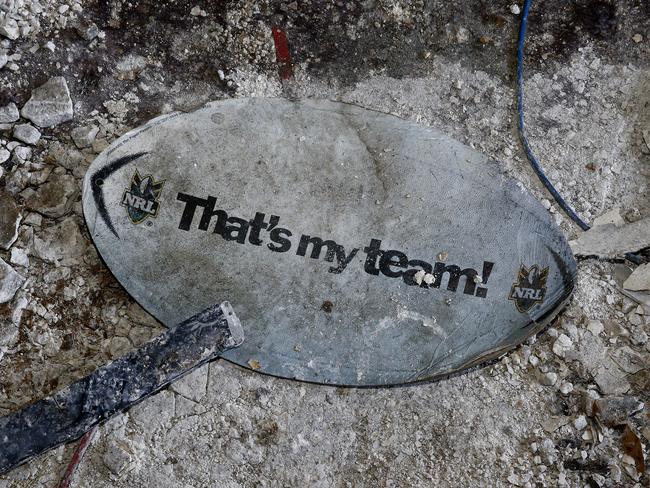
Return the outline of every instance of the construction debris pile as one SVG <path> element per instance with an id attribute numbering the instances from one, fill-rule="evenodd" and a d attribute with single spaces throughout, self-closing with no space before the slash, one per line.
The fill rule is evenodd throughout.
<path id="1" fill-rule="evenodd" d="M 21 0 L 0 0 L 0 414 L 7 414 L 60 389 L 161 334 L 163 328 L 126 294 L 99 258 L 86 229 L 81 209 L 81 182 L 92 160 L 116 138 L 159 114 L 195 109 L 210 100 L 246 96 L 316 97 L 351 102 L 435 127 L 497 160 L 538 197 L 564 231 L 580 263 L 573 300 L 549 328 L 489 366 L 438 383 L 391 389 L 346 389 L 300 383 L 263 376 L 218 360 L 103 425 L 77 470 L 72 486 L 113 487 L 188 486 L 648 486 L 650 442 L 650 201 L 648 191 L 650 167 L 650 20 L 633 5 L 599 1 L 539 3 L 531 20 L 526 85 L 529 137 L 552 182 L 594 227 L 585 234 L 573 226 L 538 184 L 516 139 L 512 68 L 513 45 L 521 10 L 513 2 L 467 8 L 442 2 L 435 11 L 425 10 L 425 3 L 388 0 L 318 9 L 285 2 L 240 0 L 224 6 L 222 2 Z M 74 445 L 55 449 L 0 477 L 0 487 L 56 486 L 67 467 Z M 277 24 L 286 32 L 292 56 L 292 78 L 281 80 L 271 31 Z"/>

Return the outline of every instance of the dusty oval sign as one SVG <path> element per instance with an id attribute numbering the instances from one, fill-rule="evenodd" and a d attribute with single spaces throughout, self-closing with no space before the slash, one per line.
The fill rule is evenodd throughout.
<path id="1" fill-rule="evenodd" d="M 288 378 L 345 385 L 385 385 L 437 378 L 479 363 L 509 349 L 542 327 L 560 308 L 572 291 L 576 266 L 566 241 L 539 202 L 484 156 L 437 131 L 389 115 L 346 104 L 320 100 L 236 99 L 212 103 L 193 113 L 162 116 L 118 139 L 93 162 L 85 179 L 83 205 L 89 230 L 105 262 L 129 293 L 164 324 L 173 325 L 216 302 L 230 300 L 243 325 L 247 341 L 224 356 L 241 365 Z"/>

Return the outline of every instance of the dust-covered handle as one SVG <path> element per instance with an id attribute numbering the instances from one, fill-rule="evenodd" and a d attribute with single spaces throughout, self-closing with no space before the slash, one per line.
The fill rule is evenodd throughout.
<path id="1" fill-rule="evenodd" d="M 215 359 L 224 351 L 239 346 L 244 338 L 242 327 L 231 306 L 227 301 L 213 306 L 175 326 L 138 349 L 106 365 L 61 391 L 8 416 L 0 417 L 0 474 L 45 451 L 79 438 L 92 427 L 118 413 L 124 411 L 205 363 Z"/>

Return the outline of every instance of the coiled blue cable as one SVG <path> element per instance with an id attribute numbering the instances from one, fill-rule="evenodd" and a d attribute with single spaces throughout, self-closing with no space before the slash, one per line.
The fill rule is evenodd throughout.
<path id="1" fill-rule="evenodd" d="M 528 17 L 532 0 L 525 0 L 522 15 L 517 50 L 517 95 L 518 127 L 519 135 L 529 162 L 542 183 L 551 194 L 555 200 L 565 213 L 583 230 L 587 231 L 590 227 L 585 221 L 581 219 L 561 195 L 546 176 L 539 162 L 534 154 L 526 137 L 524 119 L 523 90 L 523 68 L 524 48 Z"/>

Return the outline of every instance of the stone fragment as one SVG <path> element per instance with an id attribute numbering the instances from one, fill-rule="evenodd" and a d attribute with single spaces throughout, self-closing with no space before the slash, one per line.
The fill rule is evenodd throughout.
<path id="1" fill-rule="evenodd" d="M 628 346 L 623 346 L 610 355 L 614 362 L 624 371 L 629 374 L 635 374 L 643 369 L 650 368 L 647 359 L 640 354 L 633 350 Z"/>
<path id="2" fill-rule="evenodd" d="M 574 388 L 572 383 L 568 382 L 562 382 L 559 389 L 560 391 L 563 395 L 567 395 L 572 392 Z"/>
<path id="3" fill-rule="evenodd" d="M 71 136 L 76 146 L 81 149 L 91 146 L 97 135 L 99 128 L 95 126 L 81 126 L 76 128 L 71 131 Z"/>
<path id="4" fill-rule="evenodd" d="M 9 124 L 14 122 L 18 120 L 20 116 L 17 106 L 13 103 L 9 103 L 3 107 L 0 107 L 0 124 Z"/>
<path id="5" fill-rule="evenodd" d="M 134 80 L 138 75 L 146 66 L 146 60 L 143 56 L 130 54 L 121 59 L 117 64 L 116 67 L 117 74 L 116 75 L 117 79 L 122 80 Z"/>
<path id="6" fill-rule="evenodd" d="M 69 212 L 79 191 L 75 178 L 67 174 L 58 174 L 54 173 L 49 177 L 48 181 L 35 190 L 28 189 L 21 194 L 25 199 L 26 207 L 50 217 L 60 217 Z"/>
<path id="7" fill-rule="evenodd" d="M 637 291 L 650 291 L 650 263 L 646 263 L 641 265 L 637 267 L 625 281 L 623 286 L 626 290 Z"/>
<path id="8" fill-rule="evenodd" d="M 1 69 L 6 65 L 8 61 L 8 57 L 6 53 L 2 52 L 0 52 L 0 69 Z"/>
<path id="9" fill-rule="evenodd" d="M 75 29 L 78 35 L 83 39 L 87 41 L 91 41 L 97 37 L 100 31 L 98 27 L 95 23 L 86 21 L 81 21 L 76 25 Z"/>
<path id="10" fill-rule="evenodd" d="M 13 299 L 15 294 L 25 281 L 25 278 L 19 274 L 8 264 L 4 260 L 0 259 L 0 304 L 8 302 Z"/>
<path id="11" fill-rule="evenodd" d="M 590 320 L 588 323 L 587 328 L 594 336 L 598 336 L 603 330 L 604 328 L 602 322 L 601 322 L 597 320 Z"/>
<path id="12" fill-rule="evenodd" d="M 584 415 L 581 415 L 575 419 L 573 423 L 574 427 L 578 430 L 583 430 L 587 425 L 587 421 Z"/>
<path id="13" fill-rule="evenodd" d="M 555 354 L 560 357 L 564 357 L 567 352 L 573 348 L 573 342 L 568 336 L 564 334 L 560 334 L 554 343 L 552 349 Z"/>
<path id="14" fill-rule="evenodd" d="M 613 224 L 617 227 L 619 227 L 625 224 L 625 221 L 621 214 L 621 209 L 618 207 L 616 207 L 611 210 L 595 218 L 592 224 L 592 227 L 597 227 L 597 226 Z"/>
<path id="15" fill-rule="evenodd" d="M 18 146 L 14 148 L 12 161 L 16 164 L 22 164 L 26 161 L 31 160 L 32 152 L 31 148 L 24 146 Z"/>
<path id="16" fill-rule="evenodd" d="M 630 385 L 625 378 L 625 374 L 621 372 L 618 368 L 614 368 L 603 365 L 598 368 L 594 376 L 594 379 L 601 392 L 606 395 L 619 395 L 628 392 Z"/>
<path id="17" fill-rule="evenodd" d="M 592 409 L 595 416 L 599 417 L 604 424 L 609 427 L 613 427 L 624 424 L 636 413 L 644 409 L 644 403 L 632 396 L 610 396 L 600 399 L 594 400 Z"/>
<path id="18" fill-rule="evenodd" d="M 13 196 L 4 190 L 0 189 L 0 248 L 7 249 L 14 243 L 18 236 L 18 230 L 21 218 L 21 214 L 16 205 Z"/>
<path id="19" fill-rule="evenodd" d="M 540 375 L 539 380 L 542 385 L 546 386 L 550 386 L 554 385 L 557 381 L 557 374 L 553 372 L 550 372 Z"/>
<path id="20" fill-rule="evenodd" d="M 20 36 L 20 32 L 19 27 L 16 21 L 12 17 L 6 16 L 2 19 L 0 19 L 0 35 L 1 35 L 11 40 L 16 40 Z"/>
<path id="21" fill-rule="evenodd" d="M 27 253 L 24 249 L 19 248 L 15 247 L 11 249 L 10 263 L 18 266 L 25 267 L 29 267 L 29 259 Z"/>
<path id="22" fill-rule="evenodd" d="M 18 140 L 27 144 L 34 145 L 40 140 L 41 134 L 37 129 L 30 124 L 27 123 L 23 124 L 19 124 L 14 127 L 13 134 L 14 138 Z"/>
<path id="23" fill-rule="evenodd" d="M 581 256 L 593 256 L 610 259 L 619 258 L 623 258 L 626 253 L 635 252 L 639 250 L 650 246 L 650 218 L 640 220 L 620 226 L 613 224 L 607 224 L 594 227 L 583 233 L 576 239 L 569 242 L 574 254 Z"/>
<path id="24" fill-rule="evenodd" d="M 85 251 L 86 247 L 85 240 L 81 234 L 78 226 L 73 218 L 68 218 L 60 223 L 45 229 L 42 234 L 35 235 L 34 240 L 34 254 L 41 259 L 53 263 L 59 263 L 63 265 L 71 265 L 76 264 Z"/>
<path id="25" fill-rule="evenodd" d="M 11 155 L 10 151 L 9 151 L 5 148 L 0 147 L 0 164 L 4 163 L 5 162 L 9 159 Z"/>
<path id="26" fill-rule="evenodd" d="M 64 122 L 71 120 L 73 117 L 73 107 L 67 83 L 64 77 L 54 77 L 33 91 L 31 97 L 21 110 L 21 114 L 24 118 L 28 119 L 40 127 L 52 127 Z"/>

